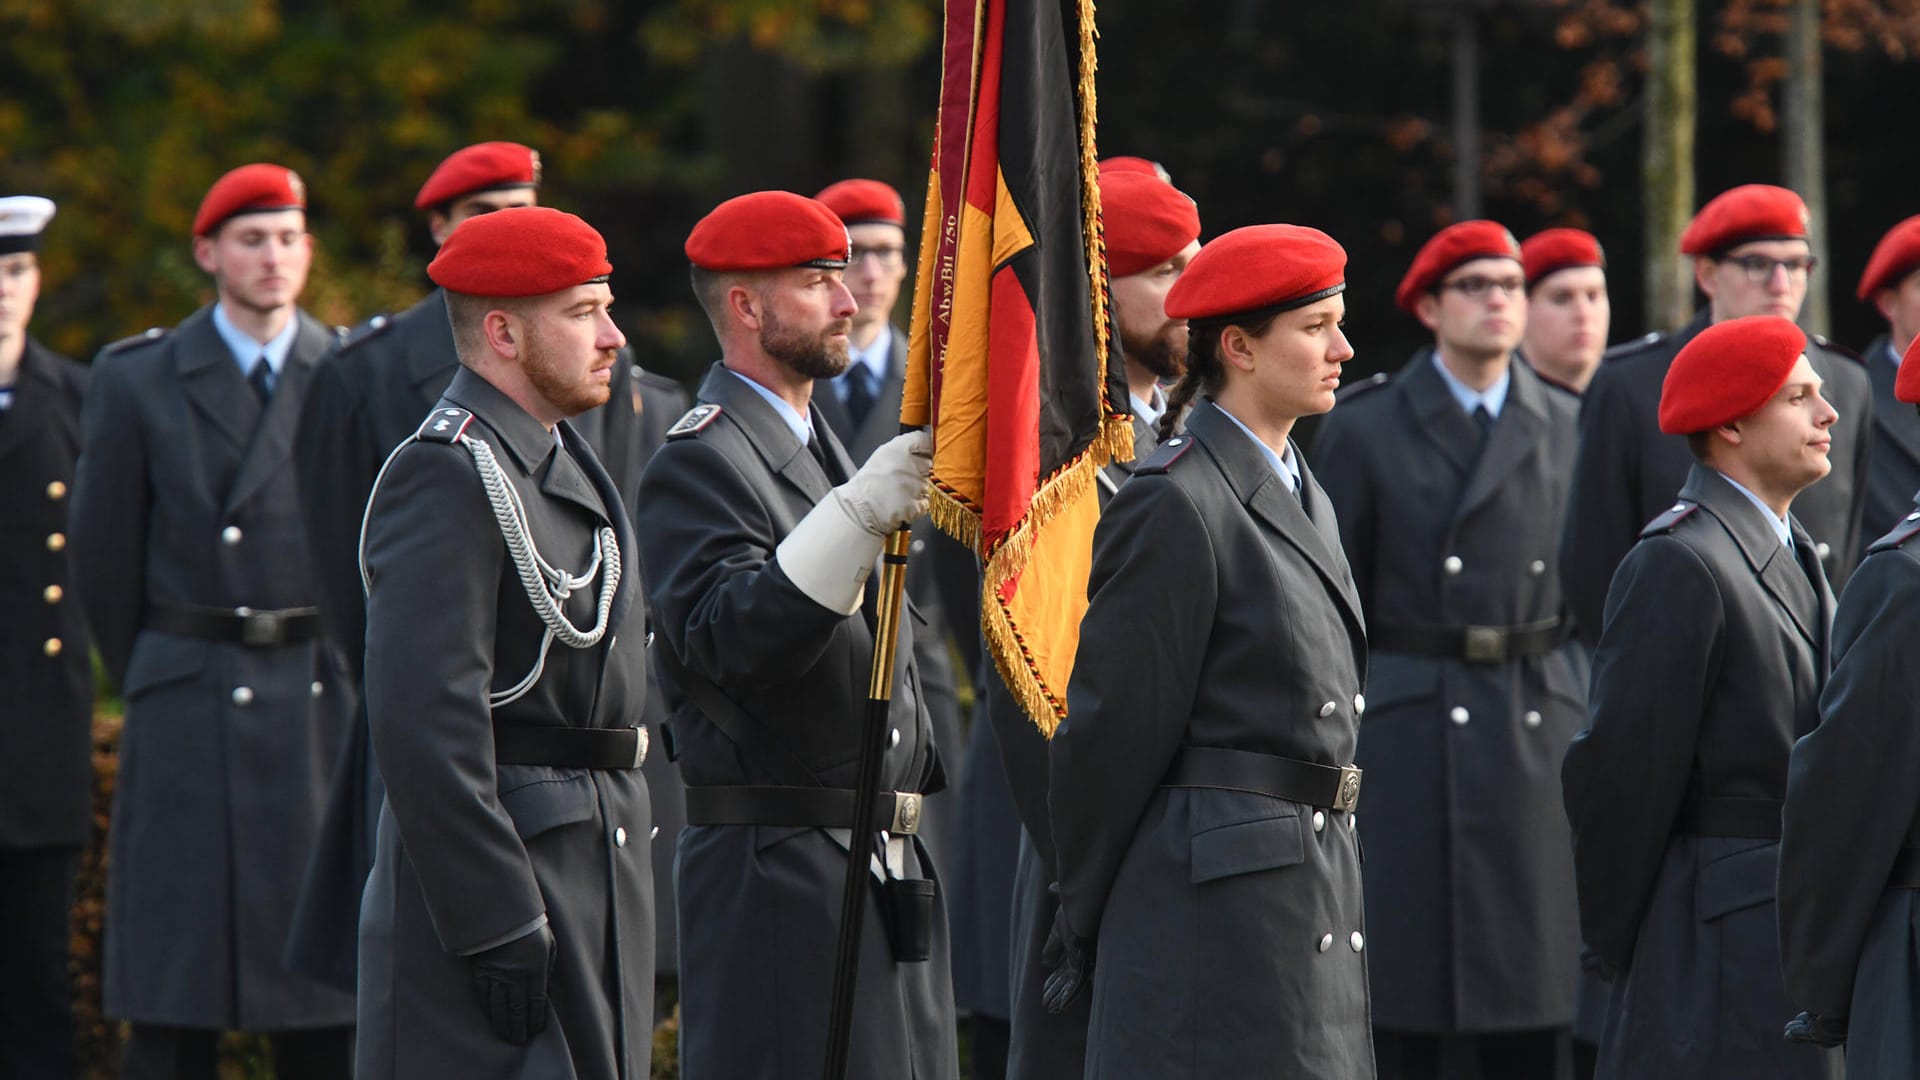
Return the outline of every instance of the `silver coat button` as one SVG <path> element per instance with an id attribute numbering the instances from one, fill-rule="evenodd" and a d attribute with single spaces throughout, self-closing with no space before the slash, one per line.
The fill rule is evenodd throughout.
<path id="1" fill-rule="evenodd" d="M 243 685 L 234 688 L 231 693 L 231 700 L 234 705 L 244 707 L 249 705 L 253 702 L 255 695 L 251 688 Z"/>
<path id="2" fill-rule="evenodd" d="M 624 827 L 617 827 L 614 834 L 615 846 L 623 848 L 627 845 L 627 833 Z"/>
<path id="3" fill-rule="evenodd" d="M 1356 718 L 1364 713 L 1366 705 L 1366 701 L 1363 694 L 1356 694 L 1353 699 L 1353 706 Z"/>
<path id="4" fill-rule="evenodd" d="M 1443 571 L 1448 575 L 1457 575 L 1463 570 L 1463 561 L 1457 556 L 1448 556 L 1443 562 Z"/>
<path id="5" fill-rule="evenodd" d="M 1463 725 L 1468 724 L 1470 717 L 1469 711 L 1464 707 L 1456 706 L 1450 710 L 1449 717 L 1451 722 L 1457 725 Z"/>
<path id="6" fill-rule="evenodd" d="M 1333 943 L 1333 935 L 1329 933 L 1323 935 L 1317 945 L 1318 951 L 1323 953 L 1329 950 Z"/>
<path id="7" fill-rule="evenodd" d="M 239 544 L 243 537 L 243 531 L 237 526 L 229 525 L 222 530 L 220 536 L 221 542 L 229 547 Z"/>
<path id="8" fill-rule="evenodd" d="M 310 690 L 312 697 L 319 698 L 323 695 L 324 689 L 323 683 L 319 681 L 315 681 L 311 683 Z"/>
<path id="9" fill-rule="evenodd" d="M 1365 941 L 1362 933 L 1358 931 L 1354 931 L 1350 936 L 1349 941 L 1350 946 L 1353 952 L 1358 953 L 1363 950 Z"/>
<path id="10" fill-rule="evenodd" d="M 1535 576 L 1539 576 L 1545 573 L 1546 567 L 1544 560 L 1534 560 L 1528 565 L 1529 573 Z"/>
<path id="11" fill-rule="evenodd" d="M 1323 831 L 1325 826 L 1325 816 L 1324 812 L 1316 810 L 1313 815 L 1312 822 L 1314 831 L 1318 833 Z"/>
<path id="12" fill-rule="evenodd" d="M 1540 727 L 1543 721 L 1541 713 L 1532 709 L 1524 713 L 1522 720 L 1524 726 L 1530 729 L 1534 729 Z"/>
<path id="13" fill-rule="evenodd" d="M 897 748 L 901 740 L 900 730 L 896 727 L 891 730 L 889 738 L 889 749 Z"/>
<path id="14" fill-rule="evenodd" d="M 1323 704 L 1319 710 L 1318 715 L 1323 718 L 1331 716 L 1337 710 L 1337 704 L 1333 701 L 1328 701 Z"/>
<path id="15" fill-rule="evenodd" d="M 1815 552 L 1820 559 L 1824 561 L 1829 558 L 1831 550 L 1830 545 L 1825 542 L 1816 542 L 1815 546 Z"/>

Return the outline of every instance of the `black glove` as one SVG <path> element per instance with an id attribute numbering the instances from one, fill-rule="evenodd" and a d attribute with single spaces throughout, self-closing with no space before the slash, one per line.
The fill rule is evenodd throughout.
<path id="1" fill-rule="evenodd" d="M 1041 963 L 1048 973 L 1043 986 L 1043 1004 L 1050 1014 L 1064 1013 L 1079 996 L 1085 986 L 1093 966 L 1091 944 L 1073 933 L 1063 905 L 1057 905 L 1049 933 L 1041 955 Z M 1050 886 L 1049 892 L 1058 900 L 1058 884 Z"/>
<path id="2" fill-rule="evenodd" d="M 1838 1047 L 1846 1042 L 1848 1031 L 1848 1018 L 1844 1016 L 1829 1016 L 1803 1011 L 1787 1023 L 1783 1035 L 1788 1042 L 1806 1043 L 1825 1048 Z"/>
<path id="3" fill-rule="evenodd" d="M 469 957 L 475 994 L 496 1035 L 514 1045 L 525 1045 L 547 1027 L 549 1016 L 548 986 L 555 959 L 555 939 L 549 927 L 544 924 L 534 932 Z"/>

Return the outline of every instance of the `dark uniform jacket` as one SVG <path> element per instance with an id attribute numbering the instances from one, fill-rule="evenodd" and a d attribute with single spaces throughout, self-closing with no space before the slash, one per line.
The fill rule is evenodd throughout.
<path id="1" fill-rule="evenodd" d="M 1200 402 L 1184 433 L 1159 447 L 1114 497 L 1095 534 L 1090 600 L 1068 693 L 1069 713 L 1050 743 L 1049 806 L 1064 906 L 1074 932 L 1095 940 L 1086 1077 L 1373 1077 L 1359 848 L 1351 816 L 1252 792 L 1159 786 L 1182 746 L 1221 747 L 1339 766 L 1352 760 L 1367 659 L 1363 623 L 1330 501 L 1302 463 L 1303 500 L 1297 502 L 1252 439 L 1210 401 Z"/>
<path id="2" fill-rule="evenodd" d="M 1916 506 L 1892 532 L 1873 545 L 1838 603 L 1833 632 L 1834 669 L 1821 698 L 1820 725 L 1794 747 L 1788 772 L 1778 887 L 1781 953 L 1787 992 L 1794 1005 L 1830 1016 L 1852 1016 L 1846 1055 L 1849 1076 L 1893 1078 L 1920 1075 L 1920 956 L 1920 875 L 1920 768 L 1920 668 L 1912 654 L 1920 629 L 1920 509 Z"/>
<path id="3" fill-rule="evenodd" d="M 1357 762 L 1367 773 L 1367 882 L 1375 1024 L 1384 1029 L 1432 1033 L 1513 1031 L 1567 1026 L 1572 1019 L 1579 946 L 1568 831 L 1561 811 L 1560 762 L 1569 739 L 1585 724 L 1587 663 L 1584 649 L 1571 641 L 1541 654 L 1492 664 L 1397 649 L 1393 633 L 1425 628 L 1538 626 L 1565 614 L 1555 559 L 1575 448 L 1577 399 L 1547 385 L 1525 364 L 1512 363 L 1505 405 L 1487 435 L 1461 407 L 1425 347 L 1392 379 L 1347 395 L 1321 425 L 1313 460 L 1338 516 L 1345 549 L 1371 630 L 1370 678 Z"/>
<path id="4" fill-rule="evenodd" d="M 1666 371 L 1682 346 L 1710 322 L 1704 309 L 1686 326 L 1670 334 L 1655 334 L 1609 350 L 1582 400 L 1579 448 L 1560 555 L 1562 578 L 1580 637 L 1590 645 L 1598 640 L 1609 582 L 1643 525 L 1665 509 L 1687 475 L 1692 460 L 1683 437 L 1660 434 L 1657 424 L 1658 403 Z M 1822 394 L 1840 414 L 1832 428 L 1831 473 L 1795 499 L 1795 514 L 1812 536 L 1826 574 L 1835 587 L 1843 586 L 1868 538 L 1880 530 L 1862 524 L 1867 497 L 1873 391 L 1860 364 L 1816 337 L 1809 341 L 1807 356 L 1824 383 Z"/>
<path id="5" fill-rule="evenodd" d="M 106 349 L 95 361 L 84 417 L 85 444 L 74 485 L 72 548 L 78 585 L 103 663 L 126 701 L 110 835 L 104 995 L 107 1014 L 143 1023 L 249 1030 L 293 1029 L 351 1023 L 352 997 L 285 970 L 280 961 L 302 871 L 322 811 L 328 772 L 354 709 L 354 684 L 337 652 L 319 640 L 261 649 L 150 629 L 154 604 L 277 610 L 311 607 L 317 596 L 296 491 L 291 449 L 304 395 L 336 335 L 305 314 L 264 411 L 205 307 L 169 333 L 158 331 Z"/>
<path id="6" fill-rule="evenodd" d="M 81 406 L 89 369 L 53 353 L 29 337 L 19 365 L 12 407 L 0 412 L 0 683 L 8 698 L 0 713 L 0 848 L 80 847 L 90 832 L 92 678 L 86 625 L 74 586 L 67 541 L 69 507 L 81 442 Z"/>
<path id="7" fill-rule="evenodd" d="M 495 733 L 522 727 L 623 728 L 640 723 L 646 693 L 643 582 L 622 500 L 588 444 L 567 422 L 557 426 L 563 443 L 484 379 L 462 368 L 436 408 L 471 412 L 468 435 L 487 443 L 521 501 L 533 544 L 548 563 L 577 576 L 592 567 L 597 530 L 613 528 L 622 569 L 604 637 L 585 650 L 554 642 L 529 693 L 490 709 L 487 694 L 515 687 L 536 665 L 544 632 L 502 537 L 474 460 L 466 446 L 422 440 L 401 451 L 376 494 L 368 535 L 367 702 L 373 743 L 387 790 L 375 866 L 367 884 L 360 930 L 357 1077 L 647 1078 L 651 1044 L 653 916 L 647 788 L 639 769 L 592 769 L 496 763 Z M 549 1026 L 523 1048 L 498 1039 L 472 989 L 469 956 L 529 932 L 543 916 L 556 939 Z M 591 629 L 610 560 L 563 604 L 574 627 Z"/>
<path id="8" fill-rule="evenodd" d="M 717 722 L 685 697 L 673 669 L 661 680 L 675 698 L 672 727 L 686 785 L 816 784 L 851 788 L 874 644 L 866 611 L 843 617 L 802 594 L 774 561 L 775 547 L 833 486 L 829 477 L 768 403 L 738 377 L 717 364 L 703 380 L 697 399 L 717 411 L 689 416 L 650 461 L 640 489 L 651 527 L 640 536 L 661 647 L 727 702 L 731 718 Z M 823 828 L 763 825 L 690 826 L 679 836 L 676 891 L 680 914 L 681 1064 L 687 1080 L 815 1076 L 823 1059 L 847 853 Z M 875 904 L 868 904 L 862 937 L 849 1075 L 949 1080 L 958 1074 L 945 913 L 937 908 L 930 962 L 893 962 Z M 913 636 L 923 628 L 903 609 L 890 714 L 893 734 L 879 779 L 883 789 L 926 792 L 944 783 L 913 657 Z M 842 476 L 853 466 L 816 405 L 811 414 L 816 439 Z M 907 846 L 907 876 L 934 876 L 918 841 Z"/>
<path id="9" fill-rule="evenodd" d="M 1910 511 L 1916 494 L 1920 492 L 1920 412 L 1911 404 L 1898 401 L 1894 395 L 1898 355 L 1892 351 L 1886 334 L 1876 338 L 1861 355 L 1873 390 L 1873 435 L 1863 536 L 1877 536 L 1894 527 Z"/>
<path id="10" fill-rule="evenodd" d="M 1682 1077 L 1836 1077 L 1840 1057 L 1783 1041 L 1781 1030 L 1791 1011 L 1781 984 L 1774 897 L 1778 840 L 1702 825 L 1686 806 L 1699 800 L 1756 800 L 1710 807 L 1744 806 L 1776 824 L 1792 742 L 1815 726 L 1825 674 L 1832 596 L 1810 553 L 1796 561 L 1759 509 L 1717 472 L 1696 465 L 1669 511 L 1650 523 L 1614 578 L 1594 667 L 1590 727 L 1575 737 L 1564 763 L 1566 810 L 1572 826 L 1583 938 L 1615 974 L 1597 1076 L 1667 1080 Z M 1812 544 L 1796 520 L 1793 533 L 1798 549 Z"/>
<path id="11" fill-rule="evenodd" d="M 295 454 L 305 523 L 319 576 L 323 617 L 357 679 L 363 662 L 365 609 L 357 556 L 361 524 L 373 480 L 392 449 L 415 431 L 459 368 L 443 291 L 436 289 L 404 313 L 376 316 L 353 330 L 338 346 L 336 356 L 316 373 L 299 426 Z M 288 954 L 289 964 L 348 990 L 355 986 L 354 961 L 359 897 L 373 858 L 373 834 L 382 795 L 377 772 L 371 769 L 364 716 L 358 716 L 334 766 L 325 817 L 306 876 Z M 611 406 L 593 409 L 572 424 L 594 447 L 626 499 L 637 482 L 634 416 L 629 397 L 630 364 L 621 362 L 613 368 Z"/>

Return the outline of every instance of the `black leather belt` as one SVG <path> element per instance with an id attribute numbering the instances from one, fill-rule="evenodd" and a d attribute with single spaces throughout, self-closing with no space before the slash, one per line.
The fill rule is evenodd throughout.
<path id="1" fill-rule="evenodd" d="M 1920 889 L 1920 849 L 1910 848 L 1901 849 L 1892 867 L 1887 888 Z"/>
<path id="2" fill-rule="evenodd" d="M 1357 808 L 1363 770 L 1353 766 L 1333 767 L 1269 754 L 1222 748 L 1187 746 L 1178 753 L 1160 786 L 1179 788 L 1213 788 L 1249 792 L 1328 809 L 1352 812 Z"/>
<path id="3" fill-rule="evenodd" d="M 1370 649 L 1462 660 L 1470 663 L 1497 664 L 1550 652 L 1571 639 L 1572 620 L 1557 615 L 1551 618 L 1512 626 L 1438 626 L 1386 623 L 1369 625 L 1367 636 Z"/>
<path id="4" fill-rule="evenodd" d="M 583 728 L 531 725 L 504 725 L 496 727 L 494 734 L 496 761 L 506 764 L 610 770 L 639 769 L 645 758 L 648 746 L 647 730 L 642 727 L 608 728 Z"/>
<path id="5" fill-rule="evenodd" d="M 693 825 L 769 825 L 851 829 L 854 817 L 855 791 L 841 788 L 772 786 L 687 786 L 685 793 L 686 820 Z M 876 819 L 880 828 L 903 836 L 918 832 L 925 796 L 915 792 L 880 791 Z"/>
<path id="6" fill-rule="evenodd" d="M 1719 797 L 1715 798 L 1695 797 L 1684 801 L 1675 829 L 1677 833 L 1696 836 L 1780 840 L 1782 801 L 1766 798 Z"/>
<path id="7" fill-rule="evenodd" d="M 313 607 L 260 611 L 245 607 L 225 608 L 152 602 L 148 607 L 144 628 L 161 632 L 260 649 L 270 649 L 304 643 L 316 637 L 319 630 L 319 610 Z"/>

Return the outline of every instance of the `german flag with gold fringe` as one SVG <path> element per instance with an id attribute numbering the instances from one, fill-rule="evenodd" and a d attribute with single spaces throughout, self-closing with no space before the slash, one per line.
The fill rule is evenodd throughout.
<path id="1" fill-rule="evenodd" d="M 916 287 L 902 423 L 930 427 L 934 437 L 932 517 L 938 526 L 978 551 L 985 567 L 981 616 L 990 651 L 1006 686 L 1048 736 L 1065 713 L 1098 513 L 1095 472 L 1112 457 L 1132 457 L 1132 424 L 1122 362 L 1108 351 L 1108 293 L 1096 176 L 1093 5 L 1087 0 L 946 0 L 942 89 Z"/>

